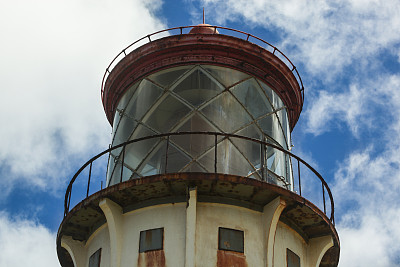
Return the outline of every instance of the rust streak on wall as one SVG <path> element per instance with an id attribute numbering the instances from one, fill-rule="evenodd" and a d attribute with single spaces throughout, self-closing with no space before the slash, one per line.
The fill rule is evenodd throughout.
<path id="1" fill-rule="evenodd" d="M 138 262 L 138 267 L 166 267 L 164 250 L 156 250 L 152 251 L 149 251 L 141 253 L 139 253 Z"/>
<path id="2" fill-rule="evenodd" d="M 220 250 L 218 250 L 217 257 L 217 267 L 248 267 L 248 265 L 246 261 L 246 258 L 244 254 L 235 252 Z"/>

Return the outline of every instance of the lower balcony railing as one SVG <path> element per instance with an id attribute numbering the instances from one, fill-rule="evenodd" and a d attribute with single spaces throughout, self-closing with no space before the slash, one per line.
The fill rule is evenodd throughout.
<path id="1" fill-rule="evenodd" d="M 69 213 L 72 197 L 73 203 L 89 196 L 90 191 L 95 192 L 103 188 L 103 182 L 106 177 L 108 185 L 116 184 L 131 179 L 136 179 L 151 175 L 184 172 L 197 172 L 231 174 L 263 181 L 283 187 L 305 197 L 322 209 L 326 215 L 330 212 L 330 220 L 334 225 L 334 203 L 331 191 L 326 182 L 319 173 L 306 162 L 297 156 L 276 145 L 252 138 L 231 134 L 212 132 L 175 132 L 144 137 L 128 141 L 110 148 L 98 154 L 85 163 L 72 178 L 66 190 L 64 208 L 64 217 Z M 101 186 L 93 190 L 100 182 Z M 74 194 L 71 193 L 74 185 Z M 328 193 L 328 201 L 325 197 Z M 104 166 L 107 165 L 107 172 Z"/>

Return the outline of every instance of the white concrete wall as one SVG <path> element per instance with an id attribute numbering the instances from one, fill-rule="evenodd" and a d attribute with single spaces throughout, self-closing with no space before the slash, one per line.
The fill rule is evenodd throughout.
<path id="1" fill-rule="evenodd" d="M 287 247 L 301 258 L 301 267 L 318 266 L 321 259 L 326 250 L 333 244 L 330 236 L 311 239 L 307 244 L 298 233 L 282 222 L 275 222 L 275 227 L 267 228 L 277 232 L 268 233 L 265 226 L 266 218 L 280 215 L 279 209 L 284 203 L 278 199 L 273 203 L 265 208 L 263 213 L 245 208 L 231 205 L 212 203 L 199 203 L 191 199 L 190 204 L 187 209 L 187 203 L 157 205 L 136 210 L 123 214 L 117 212 L 119 207 L 114 207 L 114 211 L 107 215 L 120 217 L 118 225 L 122 228 L 122 236 L 115 238 L 109 238 L 114 232 L 117 236 L 119 231 L 111 231 L 108 222 L 95 231 L 86 243 L 79 242 L 64 238 L 66 246 L 73 252 L 77 267 L 88 267 L 89 256 L 102 247 L 101 260 L 101 267 L 126 267 L 145 266 L 146 262 L 139 258 L 139 247 L 140 231 L 164 227 L 164 244 L 165 266 L 179 267 L 187 266 L 210 267 L 221 266 L 221 252 L 225 253 L 224 257 L 239 257 L 242 263 L 234 266 L 255 266 L 280 267 L 287 266 L 286 259 L 286 253 Z M 218 251 L 218 227 L 236 229 L 244 232 L 244 253 Z M 109 247 L 112 239 L 118 245 L 120 251 L 113 250 Z M 195 240 L 187 242 L 186 235 L 195 236 Z M 195 211 L 195 220 L 187 220 L 186 216 L 192 216 Z M 268 242 L 267 237 L 273 238 L 273 242 Z M 274 213 L 274 216 L 266 216 L 266 213 Z M 115 203 L 105 201 L 112 207 Z M 110 255 L 117 252 L 120 257 Z M 272 252 L 266 248 L 272 245 Z M 192 198 L 196 199 L 195 194 L 191 194 Z"/>
<path id="2" fill-rule="evenodd" d="M 85 246 L 87 255 L 86 256 L 86 265 L 84 266 L 88 266 L 89 262 L 89 257 L 99 249 L 101 248 L 101 258 L 100 267 L 106 267 L 110 266 L 110 242 L 107 223 L 95 231 L 87 241 Z"/>
<path id="3" fill-rule="evenodd" d="M 124 236 L 121 266 L 137 266 L 139 251 L 139 245 L 140 231 L 164 227 L 164 250 L 166 257 L 166 266 L 184 266 L 185 239 L 186 203 L 179 203 L 177 204 L 168 204 L 145 208 L 137 210 L 124 214 L 125 223 L 124 224 Z"/>
<path id="4" fill-rule="evenodd" d="M 244 253 L 248 266 L 263 266 L 264 254 L 263 237 L 261 219 L 261 213 L 245 208 L 229 205 L 209 203 L 198 203 L 196 239 L 196 260 L 197 266 L 217 266 L 218 236 L 218 228 L 221 227 L 229 228 L 244 231 Z"/>
<path id="5" fill-rule="evenodd" d="M 306 262 L 307 248 L 307 244 L 301 236 L 295 231 L 285 224 L 279 221 L 277 228 L 275 236 L 274 257 L 273 261 L 275 266 L 287 266 L 286 259 L 287 248 L 288 248 L 300 257 L 301 266 L 308 266 Z"/>

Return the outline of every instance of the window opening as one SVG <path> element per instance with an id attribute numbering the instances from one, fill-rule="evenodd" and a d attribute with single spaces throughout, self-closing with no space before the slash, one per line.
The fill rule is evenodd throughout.
<path id="1" fill-rule="evenodd" d="M 163 228 L 158 228 L 156 229 L 152 229 L 140 232 L 140 236 L 139 251 L 140 253 L 148 251 L 158 250 L 162 250 L 163 248 Z"/>
<path id="2" fill-rule="evenodd" d="M 89 261 L 89 267 L 100 267 L 101 255 L 101 248 L 99 249 L 90 256 Z"/>
<path id="3" fill-rule="evenodd" d="M 300 267 L 300 257 L 292 251 L 289 249 L 287 249 L 287 267 Z"/>
<path id="4" fill-rule="evenodd" d="M 244 253 L 244 232 L 239 230 L 231 229 L 227 228 L 219 227 L 219 247 L 218 245 L 219 250 L 224 250 L 233 251 L 237 252 Z"/>

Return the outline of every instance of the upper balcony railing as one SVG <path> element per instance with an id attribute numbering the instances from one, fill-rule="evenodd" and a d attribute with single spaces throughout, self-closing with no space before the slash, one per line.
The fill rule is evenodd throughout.
<path id="1" fill-rule="evenodd" d="M 193 28 L 197 27 L 201 27 L 214 28 L 214 32 L 217 32 L 217 30 L 224 30 L 224 33 L 231 33 L 231 35 L 242 39 L 247 41 L 260 42 L 261 46 L 265 46 L 264 48 L 276 56 L 286 64 L 290 70 L 294 73 L 297 80 L 300 86 L 300 94 L 302 98 L 302 101 L 304 101 L 304 88 L 302 80 L 295 66 L 286 55 L 277 48 L 268 42 L 260 38 L 248 33 L 238 30 L 225 27 L 205 25 L 198 25 L 194 26 L 185 26 L 177 27 L 166 29 L 152 33 L 141 38 L 132 43 L 125 48 L 116 56 L 114 58 L 108 66 L 103 76 L 101 90 L 101 98 L 104 103 L 104 90 L 105 82 L 108 76 L 119 61 L 123 59 L 129 53 L 144 43 L 151 42 L 160 38 L 165 37 L 171 35 L 178 35 L 187 34 Z"/>
<path id="2" fill-rule="evenodd" d="M 127 149 L 132 151 L 134 145 L 152 139 L 157 139 L 166 143 L 166 147 L 162 162 L 162 166 L 158 167 L 158 172 L 150 174 L 166 174 L 180 172 L 175 169 L 173 160 L 167 158 L 171 155 L 171 148 L 174 144 L 174 140 L 180 136 L 199 135 L 214 137 L 214 142 L 210 146 L 210 151 L 214 150 L 213 169 L 208 171 L 210 173 L 223 173 L 221 164 L 226 164 L 223 157 L 219 156 L 218 150 L 218 146 L 224 139 L 237 140 L 252 145 L 259 154 L 259 164 L 255 171 L 259 174 L 255 178 L 270 183 L 277 184 L 287 189 L 291 189 L 300 195 L 310 200 L 322 210 L 330 217 L 330 221 L 334 224 L 334 203 L 332 194 L 328 185 L 319 173 L 306 162 L 299 157 L 280 147 L 269 143 L 247 137 L 231 134 L 212 132 L 175 132 L 144 137 L 132 140 L 126 142 L 110 148 L 98 154 L 85 163 L 72 178 L 66 190 L 64 206 L 64 217 L 67 215 L 70 209 L 72 194 L 74 183 L 77 187 L 73 196 L 74 202 L 78 202 L 89 196 L 90 192 L 90 188 L 94 188 L 93 175 L 97 182 L 100 175 L 101 182 L 106 177 L 105 168 L 106 160 L 110 159 L 110 154 L 113 152 L 119 155 L 117 159 L 121 165 L 118 182 L 122 182 L 124 176 L 124 170 L 128 172 L 128 166 L 124 163 Z M 266 154 L 272 150 L 281 153 L 284 157 L 292 165 L 290 177 L 292 177 L 293 185 L 288 184 L 286 179 L 272 171 L 265 160 Z M 328 204 L 326 198 L 326 192 L 329 197 Z M 319 187 L 321 194 L 317 194 Z M 86 190 L 83 193 L 83 186 Z M 130 179 L 134 179 L 132 174 Z M 248 176 L 252 175 L 251 171 Z"/>

